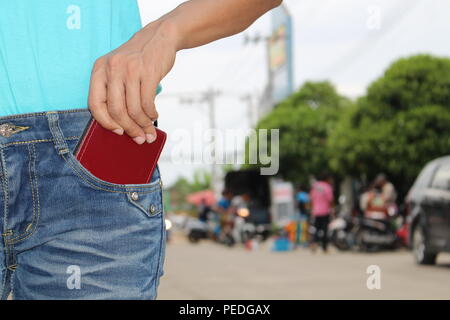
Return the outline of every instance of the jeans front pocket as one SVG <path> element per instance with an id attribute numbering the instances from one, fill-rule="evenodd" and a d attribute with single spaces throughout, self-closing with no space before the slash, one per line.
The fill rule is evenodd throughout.
<path id="1" fill-rule="evenodd" d="M 65 163 L 65 168 L 71 176 L 77 177 L 77 179 L 85 185 L 95 189 L 109 192 L 122 193 L 134 192 L 141 193 L 150 193 L 162 187 L 158 166 L 157 165 L 154 171 L 150 182 L 142 184 L 118 184 L 106 181 L 99 178 L 94 175 L 82 165 L 73 153 L 77 142 L 78 141 L 66 138 L 64 132 L 68 130 L 73 126 L 79 126 L 78 122 L 71 122 L 70 119 L 65 119 L 61 123 L 57 112 L 48 112 L 47 115 L 49 128 L 53 136 L 54 150 L 58 157 L 63 159 Z M 79 131 L 80 139 L 83 132 Z"/>
<path id="2" fill-rule="evenodd" d="M 71 151 L 75 146 L 75 141 L 67 141 L 69 148 L 69 152 L 63 153 L 60 156 L 65 160 L 66 164 L 77 177 L 93 188 L 109 192 L 134 193 L 140 194 L 151 193 L 161 188 L 162 184 L 159 172 L 159 165 L 156 166 L 150 182 L 142 184 L 117 184 L 106 181 L 99 178 L 94 175 L 83 166 Z"/>

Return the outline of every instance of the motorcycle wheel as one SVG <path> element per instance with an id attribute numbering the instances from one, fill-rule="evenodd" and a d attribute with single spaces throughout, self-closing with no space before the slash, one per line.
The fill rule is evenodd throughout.
<path id="1" fill-rule="evenodd" d="M 356 232 L 355 237 L 355 249 L 360 252 L 368 252 L 373 251 L 372 247 L 364 241 L 364 233 L 367 231 L 363 229 L 360 229 Z"/>
<path id="2" fill-rule="evenodd" d="M 234 245 L 235 243 L 234 238 L 230 235 L 225 235 L 222 241 L 223 244 L 229 247 L 235 246 Z"/>
<path id="3" fill-rule="evenodd" d="M 340 251 L 348 251 L 350 248 L 349 243 L 348 245 L 347 241 L 338 239 L 336 232 L 333 232 L 330 239 L 332 244 Z"/>
<path id="4" fill-rule="evenodd" d="M 195 244 L 199 242 L 199 238 L 193 234 L 191 232 L 188 236 L 188 238 L 189 242 Z"/>

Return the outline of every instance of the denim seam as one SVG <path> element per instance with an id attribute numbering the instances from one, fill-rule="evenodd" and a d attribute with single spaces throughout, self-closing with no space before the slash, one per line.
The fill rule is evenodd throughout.
<path id="1" fill-rule="evenodd" d="M 158 257 L 157 263 L 156 274 L 152 281 L 151 288 L 154 288 L 154 296 L 156 300 L 157 294 L 157 288 L 156 286 L 158 285 L 159 281 L 160 274 L 159 274 L 162 262 L 161 260 L 163 241 L 165 241 L 164 236 L 164 230 L 165 226 L 164 219 L 164 215 L 163 213 L 160 217 L 161 221 L 161 225 L 160 234 L 161 235 L 160 239 Z M 161 192 L 161 201 L 163 201 L 162 194 L 162 189 Z"/>
<path id="2" fill-rule="evenodd" d="M 32 222 L 33 228 L 31 231 L 27 231 L 14 238 L 8 240 L 11 244 L 16 243 L 27 239 L 32 236 L 37 229 L 37 227 L 40 217 L 40 207 L 39 196 L 40 198 L 37 180 L 36 169 L 35 165 L 36 159 L 36 153 L 34 144 L 31 144 L 31 148 L 29 145 L 28 148 L 30 157 L 29 166 L 29 174 L 30 186 L 32 191 L 33 207 L 33 215 Z"/>
<path id="3" fill-rule="evenodd" d="M 11 272 L 7 267 L 9 254 L 9 250 L 8 245 L 6 239 L 6 237 L 4 237 L 4 242 L 6 254 L 5 255 L 5 266 L 4 277 L 2 281 L 2 289 L 1 296 L 3 299 L 3 295 L 6 288 L 7 279 L 10 272 Z"/>
<path id="4" fill-rule="evenodd" d="M 53 111 L 45 111 L 41 112 L 27 113 L 2 117 L 0 117 L 0 121 L 3 120 L 32 117 L 39 116 L 44 116 L 49 113 L 56 113 L 61 114 L 70 113 L 83 112 L 88 111 L 90 112 L 88 108 L 82 108 L 80 109 L 61 110 Z"/>
<path id="5" fill-rule="evenodd" d="M 157 212 L 152 213 L 151 214 L 150 209 L 147 209 L 139 203 L 131 198 L 131 193 L 133 192 L 128 192 L 127 195 L 128 200 L 134 205 L 136 206 L 144 212 L 147 217 L 152 218 L 157 216 L 163 211 L 162 208 L 157 211 Z"/>
<path id="6" fill-rule="evenodd" d="M 29 156 L 28 168 L 29 176 L 29 180 L 31 191 L 32 196 L 33 210 L 32 223 L 34 223 L 36 213 L 36 209 L 35 204 L 36 203 L 35 198 L 34 190 L 32 182 L 32 177 L 31 179 L 32 174 L 31 169 L 31 165 L 34 158 L 32 155 L 32 153 L 29 146 L 27 148 Z M 11 239 L 7 239 L 8 243 L 12 243 L 17 239 L 28 233 L 26 232 L 23 233 Z"/>
<path id="7" fill-rule="evenodd" d="M 55 140 L 53 139 L 39 139 L 37 140 L 32 140 L 22 141 L 12 142 L 4 144 L 4 146 L 16 145 L 21 144 L 35 143 L 46 142 L 52 142 Z M 69 136 L 71 137 L 67 137 L 66 140 L 75 140 L 80 138 L 80 136 Z"/>
<path id="8" fill-rule="evenodd" d="M 7 229 L 7 225 L 9 204 L 8 181 L 8 177 L 9 177 L 7 170 L 7 168 L 4 155 L 4 148 L 0 146 L 0 154 L 2 165 L 3 170 L 2 181 L 4 196 L 4 215 L 3 220 L 4 218 L 3 224 L 3 228 L 4 228 L 3 232 L 6 233 Z M 5 247 L 6 245 L 6 237 L 5 239 Z"/>
<path id="9" fill-rule="evenodd" d="M 138 186 L 130 188 L 131 189 L 125 190 L 114 190 L 106 189 L 96 185 L 92 182 L 86 178 L 82 176 L 79 172 L 79 169 L 75 168 L 71 162 L 66 158 L 64 154 L 61 154 L 61 155 L 69 166 L 71 167 L 76 175 L 87 183 L 93 188 L 109 192 L 117 193 L 121 193 L 136 192 L 140 194 L 146 194 L 157 191 L 159 188 L 159 184 L 154 187 L 156 188 L 152 188 L 148 190 L 140 192 L 136 191 L 132 191 L 132 189 L 139 187 Z"/>
<path id="10" fill-rule="evenodd" d="M 10 283 L 10 290 L 9 290 L 11 295 L 11 299 L 14 300 L 14 283 L 13 279 L 14 281 L 15 272 L 12 272 L 11 270 Z"/>
<path id="11" fill-rule="evenodd" d="M 0 298 L 3 298 L 3 294 L 6 288 L 5 286 L 6 284 L 7 276 L 7 272 L 9 272 L 9 270 L 5 268 L 5 270 L 3 276 L 2 283 L 2 287 L 0 293 Z"/>
<path id="12" fill-rule="evenodd" d="M 7 265 L 7 269 L 13 272 L 16 270 L 17 265 L 16 261 L 16 257 L 14 245 L 12 242 L 10 245 L 10 250 L 9 250 L 11 258 L 10 260 L 11 260 L 8 266 Z"/>
<path id="13" fill-rule="evenodd" d="M 2 286 L 1 297 L 3 298 L 4 293 L 6 289 L 6 284 L 9 272 L 11 271 L 6 268 L 9 252 L 6 236 L 7 227 L 8 205 L 9 200 L 8 197 L 8 188 L 7 181 L 8 177 L 7 170 L 4 159 L 4 152 L 3 147 L 0 147 L 0 160 L 2 163 L 1 168 L 2 166 L 2 184 L 4 196 L 4 230 L 2 230 L 2 239 L 4 246 L 5 255 L 4 259 L 5 267 L 4 276 L 2 280 Z"/>

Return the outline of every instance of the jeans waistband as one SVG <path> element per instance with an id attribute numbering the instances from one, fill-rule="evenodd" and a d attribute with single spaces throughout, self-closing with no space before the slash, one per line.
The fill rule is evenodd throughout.
<path id="1" fill-rule="evenodd" d="M 77 166 L 78 174 L 82 174 L 91 184 L 96 185 L 100 188 L 115 192 L 142 192 L 147 193 L 157 191 L 156 185 L 162 186 L 158 165 L 157 165 L 152 177 L 151 182 L 144 184 L 115 184 L 100 180 L 87 171 L 80 166 L 71 153 L 68 142 L 70 140 L 75 140 L 80 138 L 91 117 L 90 109 L 71 109 L 67 110 L 40 112 L 0 117 L 0 148 L 30 143 L 47 142 L 52 143 L 58 154 L 70 161 L 73 166 Z"/>
<path id="2" fill-rule="evenodd" d="M 75 109 L 30 113 L 0 117 L 0 145 L 18 144 L 30 142 L 53 141 L 64 138 L 60 135 L 61 131 L 65 139 L 73 139 L 81 135 L 91 116 L 89 109 Z M 63 147 L 65 141 L 56 141 L 58 146 Z M 60 130 L 51 130 L 54 126 L 59 126 Z"/>

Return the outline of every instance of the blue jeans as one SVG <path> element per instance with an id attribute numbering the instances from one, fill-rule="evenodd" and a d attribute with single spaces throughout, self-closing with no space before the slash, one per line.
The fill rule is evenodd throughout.
<path id="1" fill-rule="evenodd" d="M 0 226 L 2 237 L 0 245 L 0 293 L 3 300 L 11 293 L 14 299 L 155 299 L 160 278 L 163 273 L 166 240 L 162 196 L 162 185 L 158 166 L 149 184 L 115 184 L 104 181 L 94 176 L 81 165 L 72 153 L 90 117 L 89 109 L 75 109 L 61 111 L 40 112 L 0 117 Z"/>

